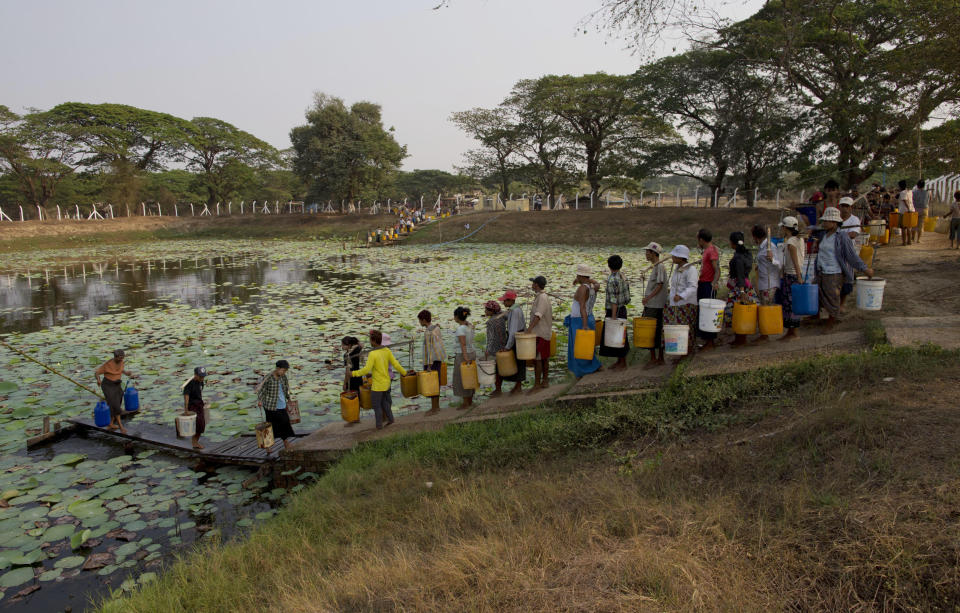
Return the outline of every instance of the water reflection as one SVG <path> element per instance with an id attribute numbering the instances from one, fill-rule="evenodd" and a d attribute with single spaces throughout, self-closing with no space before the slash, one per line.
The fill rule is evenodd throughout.
<path id="1" fill-rule="evenodd" d="M 183 302 L 199 309 L 241 301 L 254 313 L 260 301 L 258 288 L 271 284 L 279 285 L 306 282 L 321 282 L 341 286 L 362 279 L 374 284 L 385 282 L 385 275 L 373 276 L 310 268 L 306 263 L 294 261 L 269 262 L 244 256 L 199 259 L 75 264 L 26 274 L 11 274 L 0 276 L 0 334 L 16 331 L 25 333 L 63 324 L 72 319 L 86 319 L 106 313 L 110 309 L 131 310 L 168 301 Z"/>

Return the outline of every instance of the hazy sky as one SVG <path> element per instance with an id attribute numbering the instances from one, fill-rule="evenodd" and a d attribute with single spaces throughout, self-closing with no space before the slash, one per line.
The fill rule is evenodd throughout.
<path id="1" fill-rule="evenodd" d="M 454 0 L 449 8 L 431 10 L 440 0 L 163 0 L 135 0 L 0 0 L 0 52 L 6 60 L 0 66 L 0 102 L 21 113 L 26 107 L 49 108 L 64 101 L 115 102 L 166 112 L 185 118 L 208 116 L 224 119 L 280 148 L 290 147 L 288 130 L 301 122 L 315 90 L 353 101 L 369 100 L 382 105 L 385 125 L 395 127 L 397 140 L 409 148 L 404 169 L 435 168 L 450 170 L 473 143 L 447 120 L 451 112 L 499 103 L 517 80 L 549 74 L 624 73 L 635 71 L 639 61 L 621 43 L 595 31 L 577 32 L 578 23 L 601 5 L 599 0 Z"/>

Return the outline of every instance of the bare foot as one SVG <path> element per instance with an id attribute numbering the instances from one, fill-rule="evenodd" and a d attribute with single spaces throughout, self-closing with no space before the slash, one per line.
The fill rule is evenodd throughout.
<path id="1" fill-rule="evenodd" d="M 200 450 L 204 448 L 201 444 L 197 443 L 195 443 L 192 445 L 194 449 Z"/>
<path id="2" fill-rule="evenodd" d="M 424 413 L 424 415 L 433 415 L 438 413 L 439 412 L 439 408 L 431 408 Z"/>
<path id="3" fill-rule="evenodd" d="M 112 430 L 116 430 L 119 428 L 115 425 L 111 424 L 105 427 L 108 430 L 114 431 Z"/>
<path id="4" fill-rule="evenodd" d="M 124 434 L 126 434 L 128 433 L 126 429 L 122 426 L 119 426 L 119 431 Z"/>
<path id="5" fill-rule="evenodd" d="M 500 390 L 495 390 L 495 391 L 491 393 L 489 397 L 491 398 L 495 398 L 500 396 L 502 395 L 502 391 Z"/>
<path id="6" fill-rule="evenodd" d="M 523 393 L 523 388 L 519 386 L 512 389 L 509 394 L 512 395 L 518 395 Z"/>
<path id="7" fill-rule="evenodd" d="M 757 345 L 765 343 L 769 341 L 769 339 L 768 335 L 762 335 L 750 342 L 750 344 L 755 345 Z"/>

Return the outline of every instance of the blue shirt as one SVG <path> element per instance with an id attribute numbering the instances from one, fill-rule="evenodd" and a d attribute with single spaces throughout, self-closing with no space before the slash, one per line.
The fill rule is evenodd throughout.
<path id="1" fill-rule="evenodd" d="M 830 236 L 827 236 L 821 240 L 817 262 L 820 271 L 824 274 L 839 274 L 843 272 L 840 266 L 838 258 L 838 247 L 837 243 L 839 235 L 839 231 Z"/>
<path id="2" fill-rule="evenodd" d="M 277 387 L 279 388 L 277 403 L 276 406 L 276 410 L 286 410 L 287 405 L 282 385 Z"/>

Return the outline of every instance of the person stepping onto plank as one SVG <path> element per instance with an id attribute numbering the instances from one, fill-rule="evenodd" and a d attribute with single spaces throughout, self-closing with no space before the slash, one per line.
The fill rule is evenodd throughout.
<path id="1" fill-rule="evenodd" d="M 122 422 L 122 414 L 123 390 L 121 386 L 121 377 L 125 375 L 131 378 L 137 378 L 124 368 L 125 353 L 123 349 L 116 349 L 113 359 L 109 360 L 96 369 L 95 376 L 111 412 L 111 423 L 106 427 L 110 430 L 118 430 L 126 435 L 126 431 Z"/>
<path id="2" fill-rule="evenodd" d="M 200 436 L 205 432 L 205 425 L 204 402 L 202 398 L 202 392 L 206 375 L 206 368 L 197 366 L 194 370 L 194 376 L 183 386 L 184 408 L 184 412 L 193 412 L 196 416 L 196 426 L 195 433 L 192 438 L 192 445 L 194 449 L 203 449 L 199 442 Z"/>

